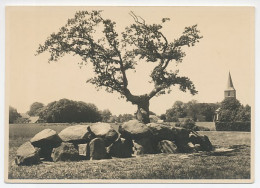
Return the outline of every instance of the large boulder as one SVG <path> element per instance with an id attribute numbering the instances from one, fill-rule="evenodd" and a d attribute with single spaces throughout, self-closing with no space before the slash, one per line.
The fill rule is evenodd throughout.
<path id="1" fill-rule="evenodd" d="M 129 139 L 136 140 L 143 138 L 150 138 L 152 135 L 151 131 L 148 126 L 143 123 L 142 123 L 137 120 L 131 120 L 127 122 L 126 122 L 121 126 L 119 126 L 119 132 L 123 138 Z"/>
<path id="2" fill-rule="evenodd" d="M 27 142 L 26 142 L 18 148 L 16 155 L 15 162 L 18 165 L 29 165 L 36 164 L 40 163 L 40 159 L 39 154 L 40 149 L 39 148 L 35 148 L 29 141 Z"/>
<path id="3" fill-rule="evenodd" d="M 88 130 L 89 125 L 74 125 L 76 126 L 71 126 L 66 128 L 59 133 L 59 137 L 61 138 L 63 142 L 69 142 L 77 144 L 80 144 L 89 142 L 93 137 L 92 133 Z"/>
<path id="4" fill-rule="evenodd" d="M 44 130 L 38 133 L 30 140 L 31 144 L 35 147 L 41 148 L 39 155 L 40 155 L 40 158 L 43 158 L 47 160 L 51 160 L 51 157 L 52 149 L 59 146 L 61 142 L 61 140 L 55 131 L 51 129 L 44 129 Z"/>
<path id="5" fill-rule="evenodd" d="M 106 123 L 96 123 L 90 126 L 89 125 L 89 130 L 94 136 L 98 138 L 102 138 L 104 140 L 105 146 L 109 146 L 110 145 L 115 141 L 116 141 L 118 137 L 118 133 L 115 130 L 110 124 Z"/>
<path id="6" fill-rule="evenodd" d="M 51 156 L 54 162 L 61 161 L 76 161 L 80 159 L 79 157 L 79 153 L 77 149 L 75 147 L 73 143 L 63 142 L 62 142 L 60 146 L 56 148 L 53 149 L 52 154 Z"/>
<path id="7" fill-rule="evenodd" d="M 133 147 L 134 155 L 152 154 L 156 153 L 157 152 L 155 148 L 155 146 L 153 140 L 150 138 L 148 138 L 144 137 L 144 138 L 136 140 L 133 141 Z"/>
<path id="8" fill-rule="evenodd" d="M 150 123 L 146 125 L 150 128 L 150 129 L 155 140 L 156 139 L 157 141 L 166 140 L 170 140 L 172 141 L 176 139 L 176 136 L 172 130 L 173 129 L 169 126 L 161 124 L 155 123 Z"/>
<path id="9" fill-rule="evenodd" d="M 107 149 L 108 154 L 112 157 L 125 158 L 131 157 L 133 152 L 132 146 L 133 148 L 133 144 L 132 140 L 130 140 L 122 138 L 118 138 L 114 143 L 110 145 Z"/>
<path id="10" fill-rule="evenodd" d="M 187 145 L 189 141 L 189 138 L 190 130 L 184 128 L 178 127 L 173 127 L 171 128 L 174 136 L 174 140 L 176 145 L 178 146 L 176 147 L 180 146 Z"/>
<path id="11" fill-rule="evenodd" d="M 209 139 L 206 135 L 201 135 L 197 133 L 194 132 L 190 134 L 189 137 L 190 142 L 194 144 L 194 145 L 198 144 L 200 145 L 199 150 L 204 151 L 212 151 L 213 149 L 213 147 Z"/>
<path id="12" fill-rule="evenodd" d="M 173 154 L 178 152 L 177 150 L 177 146 L 171 141 L 167 140 L 163 140 L 159 142 L 158 145 L 158 151 L 161 153 L 168 153 Z"/>
<path id="13" fill-rule="evenodd" d="M 107 159 L 108 157 L 108 156 L 105 146 L 104 141 L 100 138 L 96 138 L 92 140 L 91 140 L 89 144 L 90 156 L 90 160 L 94 160 Z"/>

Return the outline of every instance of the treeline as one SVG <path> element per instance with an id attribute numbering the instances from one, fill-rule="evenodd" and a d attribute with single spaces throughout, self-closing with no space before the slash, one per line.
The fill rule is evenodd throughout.
<path id="1" fill-rule="evenodd" d="M 170 109 L 166 110 L 166 113 L 161 115 L 161 119 L 162 119 L 168 122 L 178 122 L 180 118 L 188 118 L 193 120 L 194 121 L 206 121 L 210 122 L 216 120 L 222 122 L 244 122 L 251 121 L 251 108 L 249 105 L 245 105 L 245 106 L 240 103 L 240 101 L 234 98 L 226 98 L 220 103 L 198 103 L 197 101 L 193 100 L 186 103 L 185 103 L 181 101 L 176 101 Z M 218 119 L 216 119 L 216 110 L 218 110 Z"/>
<path id="2" fill-rule="evenodd" d="M 193 100 L 186 103 L 185 103 L 181 101 L 176 101 L 170 109 L 166 110 L 166 113 L 161 115 L 161 119 L 162 119 L 168 122 L 178 122 L 180 118 L 189 118 L 193 120 L 194 121 L 205 121 L 212 122 L 215 114 L 215 112 L 220 106 L 220 104 L 218 103 L 198 103 L 197 101 Z"/>
<path id="3" fill-rule="evenodd" d="M 62 100 L 51 102 L 46 107 L 43 103 L 37 102 L 33 103 L 30 107 L 30 110 L 26 113 L 30 116 L 39 116 L 40 122 L 53 123 L 70 123 L 93 122 L 100 122 L 98 121 L 107 122 L 124 122 L 134 118 L 134 115 L 129 114 L 125 114 L 117 116 L 113 115 L 108 109 L 101 111 L 95 105 L 91 103 L 87 103 L 80 101 L 76 101 L 65 99 L 60 99 Z M 9 123 L 24 123 L 29 122 L 19 114 L 16 109 L 10 106 L 9 109 Z"/>

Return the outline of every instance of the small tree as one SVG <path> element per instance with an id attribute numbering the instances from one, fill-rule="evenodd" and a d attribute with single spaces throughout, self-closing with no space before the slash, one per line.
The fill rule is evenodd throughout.
<path id="1" fill-rule="evenodd" d="M 40 112 L 44 106 L 44 104 L 39 102 L 35 102 L 30 106 L 30 110 L 28 111 L 28 115 L 33 116 L 38 116 Z"/>
<path id="2" fill-rule="evenodd" d="M 20 117 L 22 116 L 17 112 L 17 110 L 16 109 L 10 106 L 9 107 L 9 123 L 11 124 L 15 122 L 15 120 L 16 120 Z"/>
<path id="3" fill-rule="evenodd" d="M 152 97 L 171 92 L 170 87 L 175 85 L 179 85 L 181 91 L 185 91 L 189 90 L 192 95 L 196 94 L 195 86 L 188 77 L 178 75 L 178 70 L 173 71 L 169 70 L 168 65 L 175 62 L 176 65 L 182 61 L 185 55 L 182 47 L 187 46 L 193 46 L 202 38 L 197 29 L 197 25 L 185 28 L 183 34 L 172 42 L 168 40 L 162 31 L 163 23 L 170 20 L 169 18 L 163 18 L 161 24 L 147 24 L 144 19 L 136 15 L 132 12 L 129 14 L 134 18 L 134 23 L 127 27 L 120 35 L 116 30 L 116 23 L 109 19 L 103 18 L 100 11 L 80 11 L 76 13 L 74 18 L 68 20 L 67 24 L 61 28 L 59 32 L 51 34 L 44 44 L 38 47 L 37 54 L 47 51 L 50 53 L 49 61 L 56 61 L 61 57 L 69 53 L 79 55 L 83 62 L 92 62 L 96 75 L 88 80 L 87 82 L 94 84 L 98 88 L 103 87 L 109 92 L 117 92 L 128 101 L 138 106 L 137 118 L 145 123 L 149 123 L 149 102 Z M 127 71 L 134 69 L 137 62 L 140 63 L 140 60 L 156 64 L 150 75 L 152 84 L 154 82 L 154 89 L 146 94 L 140 95 L 133 95 L 130 91 L 128 87 Z M 94 33 L 102 31 L 99 36 Z"/>
<path id="4" fill-rule="evenodd" d="M 112 112 L 111 114 L 110 110 L 106 109 L 102 111 L 101 111 L 100 115 L 101 113 L 102 122 L 108 122 L 109 121 L 111 116 L 112 116 Z"/>
<path id="5" fill-rule="evenodd" d="M 237 115 L 241 107 L 241 104 L 237 99 L 233 98 L 225 98 L 221 103 L 219 115 L 219 121 L 226 122 L 232 122 L 237 121 Z"/>

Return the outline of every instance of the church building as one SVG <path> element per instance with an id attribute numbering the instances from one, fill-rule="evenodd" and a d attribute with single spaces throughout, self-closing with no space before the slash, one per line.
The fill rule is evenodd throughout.
<path id="1" fill-rule="evenodd" d="M 224 91 L 224 96 L 225 100 L 227 98 L 235 98 L 236 100 L 236 91 L 233 84 L 230 72 L 229 73 L 228 78 L 227 87 Z M 219 107 L 215 112 L 215 114 L 214 121 L 218 121 L 219 117 L 219 113 L 220 109 Z"/>

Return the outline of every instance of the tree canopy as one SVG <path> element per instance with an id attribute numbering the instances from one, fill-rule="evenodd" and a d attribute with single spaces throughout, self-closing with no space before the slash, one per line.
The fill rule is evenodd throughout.
<path id="1" fill-rule="evenodd" d="M 35 102 L 30 106 L 30 110 L 28 111 L 28 115 L 33 116 L 38 116 L 41 110 L 44 106 L 44 104 L 39 102 Z"/>
<path id="2" fill-rule="evenodd" d="M 50 103 L 45 107 L 43 109 L 39 114 L 41 119 L 49 123 L 71 123 L 76 122 L 74 123 L 87 122 L 96 122 L 101 121 L 101 116 L 97 108 L 94 104 L 87 103 L 79 101 L 75 101 L 66 99 L 60 99 L 62 100 L 52 102 Z"/>
<path id="3" fill-rule="evenodd" d="M 180 90 L 185 92 L 188 90 L 193 95 L 197 93 L 194 84 L 188 77 L 179 75 L 179 69 L 172 70 L 168 68 L 170 64 L 176 64 L 181 63 L 186 54 L 183 50 L 183 46 L 194 46 L 202 38 L 196 25 L 185 28 L 181 36 L 171 41 L 163 34 L 162 29 L 165 22 L 171 20 L 168 18 L 162 18 L 161 24 L 152 24 L 148 23 L 142 18 L 136 15 L 132 12 L 130 13 L 134 22 L 128 26 L 120 34 L 116 29 L 116 23 L 113 21 L 102 16 L 102 11 L 92 10 L 94 11 L 80 11 L 76 13 L 74 18 L 68 20 L 68 22 L 56 33 L 51 34 L 44 44 L 39 46 L 37 53 L 38 54 L 48 51 L 50 54 L 49 62 L 58 60 L 66 54 L 71 54 L 80 56 L 83 62 L 80 66 L 89 62 L 93 64 L 95 76 L 86 81 L 92 83 L 98 88 L 104 87 L 108 92 L 117 92 L 128 101 L 138 106 L 138 114 L 145 123 L 149 122 L 149 101 L 152 97 L 171 92 L 170 86 L 179 85 Z M 151 81 L 154 85 L 154 89 L 143 95 L 133 95 L 130 91 L 128 87 L 127 71 L 135 69 L 136 64 L 142 61 L 150 62 L 156 64 L 150 75 Z"/>
<path id="4" fill-rule="evenodd" d="M 9 106 L 9 123 L 14 123 L 16 119 L 17 120 L 20 116 L 21 118 L 21 115 L 16 111 L 18 110 L 13 107 Z"/>

